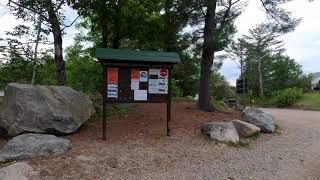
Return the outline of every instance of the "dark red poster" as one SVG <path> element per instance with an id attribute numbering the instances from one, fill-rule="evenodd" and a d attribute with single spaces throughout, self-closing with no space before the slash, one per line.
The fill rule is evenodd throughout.
<path id="1" fill-rule="evenodd" d="M 107 68 L 107 83 L 110 84 L 117 84 L 118 82 L 118 68 Z"/>

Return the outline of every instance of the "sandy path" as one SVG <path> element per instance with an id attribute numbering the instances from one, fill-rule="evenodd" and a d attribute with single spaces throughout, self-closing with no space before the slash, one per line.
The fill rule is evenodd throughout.
<path id="1" fill-rule="evenodd" d="M 79 148 L 79 150 L 73 150 L 64 157 L 59 157 L 41 158 L 31 161 L 32 165 L 39 171 L 43 179 L 154 179 L 240 179 L 251 179 L 255 180 L 262 179 L 320 179 L 320 112 L 268 109 L 263 110 L 273 115 L 283 131 L 281 135 L 262 135 L 256 140 L 250 141 L 250 148 L 239 148 L 229 147 L 225 145 L 217 145 L 208 141 L 206 138 L 199 134 L 192 134 L 179 131 L 169 138 L 161 136 L 148 139 L 142 138 L 125 142 L 113 143 L 109 144 L 98 140 L 93 140 L 89 142 L 83 142 L 87 148 Z"/>

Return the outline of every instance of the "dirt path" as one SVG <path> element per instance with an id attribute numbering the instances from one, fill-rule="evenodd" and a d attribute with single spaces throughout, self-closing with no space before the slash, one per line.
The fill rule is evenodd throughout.
<path id="1" fill-rule="evenodd" d="M 109 143 L 103 142 L 97 138 L 95 123 L 82 130 L 78 135 L 69 136 L 75 147 L 64 156 L 34 159 L 30 162 L 35 169 L 39 171 L 43 179 L 218 179 L 254 179 L 320 179 L 320 113 L 316 112 L 287 110 L 263 109 L 273 115 L 283 131 L 281 135 L 262 135 L 256 140 L 251 140 L 249 148 L 237 148 L 224 145 L 211 143 L 199 133 L 197 126 L 206 121 L 231 119 L 238 116 L 237 114 L 229 115 L 212 113 L 207 114 L 197 110 L 188 104 L 176 104 L 175 111 L 174 135 L 168 138 L 162 135 L 165 131 L 159 131 L 155 130 L 161 127 L 163 122 L 153 125 L 152 117 L 159 120 L 163 114 L 155 114 L 159 111 L 148 114 L 144 106 L 138 108 L 138 112 L 144 113 L 144 121 L 138 121 L 133 117 L 139 114 L 132 114 L 123 119 L 110 123 L 114 133 L 116 137 Z M 155 110 L 160 107 L 147 105 L 148 107 Z M 130 122 L 132 126 L 125 128 L 124 125 Z"/>

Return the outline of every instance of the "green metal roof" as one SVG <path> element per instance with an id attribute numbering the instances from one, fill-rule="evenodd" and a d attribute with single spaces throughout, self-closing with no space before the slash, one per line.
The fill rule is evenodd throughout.
<path id="1" fill-rule="evenodd" d="M 167 63 L 171 63 L 175 64 L 176 63 L 180 63 L 180 57 L 178 53 L 172 52 L 167 52 L 147 51 L 132 50 L 126 49 L 121 49 L 101 48 L 97 48 L 95 53 L 95 57 L 100 60 L 104 60 L 117 61 L 119 62 L 124 61 L 129 61 L 156 62 Z"/>

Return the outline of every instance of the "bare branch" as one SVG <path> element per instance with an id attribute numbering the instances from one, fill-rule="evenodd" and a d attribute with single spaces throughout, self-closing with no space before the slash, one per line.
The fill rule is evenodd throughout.
<path id="1" fill-rule="evenodd" d="M 79 14 L 73 21 L 71 24 L 65 26 L 61 31 L 63 31 L 67 28 L 70 27 L 77 21 L 80 16 Z"/>
<path id="2" fill-rule="evenodd" d="M 260 0 L 260 1 L 262 4 L 268 15 L 269 15 L 279 24 L 281 24 L 278 20 L 270 11 L 270 9 L 268 9 L 268 8 L 264 2 L 262 1 L 264 0 Z"/>

